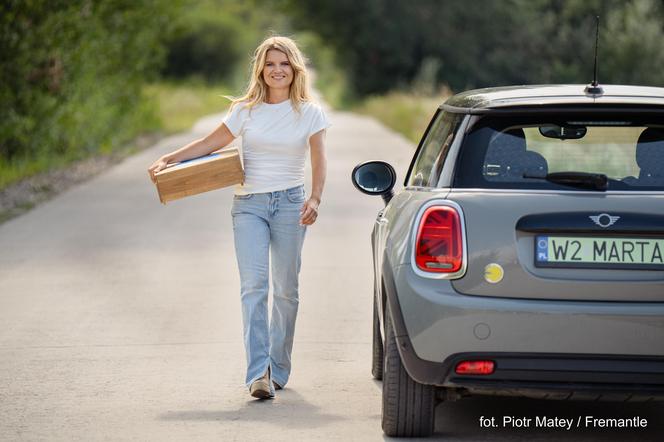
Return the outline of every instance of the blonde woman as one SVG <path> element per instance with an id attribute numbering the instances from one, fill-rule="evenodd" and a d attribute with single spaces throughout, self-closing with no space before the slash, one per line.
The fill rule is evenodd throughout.
<path id="1" fill-rule="evenodd" d="M 241 135 L 245 176 L 244 184 L 236 187 L 232 209 L 235 249 L 241 280 L 241 295 L 247 368 L 246 383 L 252 396 L 263 399 L 273 397 L 275 389 L 282 389 L 289 381 L 294 330 L 298 306 L 298 278 L 301 261 L 301 253 L 306 227 L 316 222 L 326 176 L 324 136 L 329 123 L 322 109 L 311 100 L 304 57 L 294 42 L 289 38 L 277 36 L 266 39 L 255 51 L 250 82 L 244 96 L 234 100 L 224 122 L 210 134 L 158 159 L 148 170 L 151 177 L 169 163 L 202 156 L 228 144 Z M 307 151 L 311 152 L 312 186 L 311 194 L 307 199 L 304 188 L 304 170 Z M 267 308 L 270 260 L 273 286 L 273 308 L 269 322 Z"/>

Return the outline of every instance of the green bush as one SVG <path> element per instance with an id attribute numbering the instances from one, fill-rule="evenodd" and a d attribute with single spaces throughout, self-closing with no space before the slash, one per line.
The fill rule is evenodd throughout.
<path id="1" fill-rule="evenodd" d="M 162 70 L 163 76 L 170 80 L 202 79 L 211 84 L 225 83 L 239 93 L 247 81 L 249 64 L 255 48 L 264 38 L 273 33 L 288 34 L 290 30 L 288 19 L 272 7 L 272 0 L 183 0 L 182 12 L 174 24 L 174 31 L 167 42 L 167 53 L 166 62 Z"/>
<path id="2" fill-rule="evenodd" d="M 226 16 L 218 14 L 188 19 L 183 19 L 179 29 L 168 43 L 168 52 L 163 72 L 164 77 L 182 79 L 194 76 L 201 77 L 211 83 L 229 79 L 233 74 L 237 64 L 242 58 L 238 35 L 242 24 L 237 20 L 231 20 Z"/>
<path id="3" fill-rule="evenodd" d="M 84 157 L 92 153 L 108 151 L 111 147 L 158 126 L 154 107 L 145 102 L 141 89 L 146 81 L 154 78 L 164 54 L 163 40 L 168 34 L 173 15 L 177 13 L 178 3 L 164 1 L 135 2 L 130 0 L 78 1 L 54 0 L 8 0 L 0 8 L 0 52 L 3 56 L 0 66 L 0 171 L 0 188 L 24 174 L 35 173 L 57 164 Z"/>

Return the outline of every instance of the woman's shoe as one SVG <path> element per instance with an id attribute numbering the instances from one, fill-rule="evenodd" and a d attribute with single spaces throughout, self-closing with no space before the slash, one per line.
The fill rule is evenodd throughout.
<path id="1" fill-rule="evenodd" d="M 250 392 L 251 396 L 257 398 L 261 399 L 265 399 L 273 397 L 274 395 L 270 390 L 270 385 L 269 372 L 266 372 L 264 376 L 258 379 L 251 384 L 250 388 Z"/>

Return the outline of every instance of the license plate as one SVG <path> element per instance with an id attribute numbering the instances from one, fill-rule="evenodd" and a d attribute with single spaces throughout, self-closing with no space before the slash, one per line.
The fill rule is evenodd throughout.
<path id="1" fill-rule="evenodd" d="M 535 239 L 535 266 L 542 267 L 590 268 L 660 270 L 664 270 L 664 239 L 660 238 L 597 237 L 559 236 L 537 235 Z"/>

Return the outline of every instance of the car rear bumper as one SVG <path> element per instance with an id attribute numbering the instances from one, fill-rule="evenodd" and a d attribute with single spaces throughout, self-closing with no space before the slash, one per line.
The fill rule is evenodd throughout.
<path id="1" fill-rule="evenodd" d="M 475 392 L 524 389 L 566 395 L 570 391 L 590 391 L 601 394 L 619 392 L 630 394 L 645 392 L 654 396 L 664 396 L 664 303 L 593 302 L 550 300 L 530 300 L 459 295 L 448 281 L 421 278 L 413 273 L 410 265 L 397 266 L 394 273 L 384 259 L 383 273 L 387 300 L 404 366 L 413 379 L 426 384 L 464 388 Z M 489 355 L 497 359 L 494 377 L 456 376 L 453 370 L 460 356 L 481 357 Z"/>
<path id="2" fill-rule="evenodd" d="M 655 358 L 626 356 L 587 356 L 558 354 L 524 353 L 467 353 L 450 356 L 440 367 L 445 374 L 443 386 L 458 388 L 473 394 L 514 395 L 545 399 L 564 399 L 633 401 L 664 400 L 664 358 Z M 455 368 L 461 361 L 489 360 L 494 362 L 495 370 L 489 375 L 460 375 L 455 372 Z"/>

